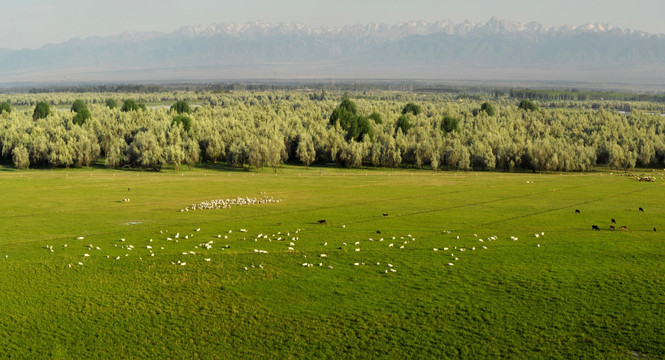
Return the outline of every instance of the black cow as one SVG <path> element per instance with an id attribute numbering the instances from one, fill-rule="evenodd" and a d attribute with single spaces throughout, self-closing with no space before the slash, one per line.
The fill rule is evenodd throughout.
<path id="1" fill-rule="evenodd" d="M 655 233 L 657 231 L 656 227 L 654 227 L 653 230 Z"/>
<path id="2" fill-rule="evenodd" d="M 388 213 L 383 213 L 384 218 L 385 217 L 388 216 Z"/>
<path id="3" fill-rule="evenodd" d="M 644 212 L 644 209 L 641 207 L 639 207 L 639 211 L 642 212 Z"/>
<path id="4" fill-rule="evenodd" d="M 615 230 L 615 227 L 612 225 L 611 224 L 609 228 L 612 230 Z"/>
<path id="5" fill-rule="evenodd" d="M 576 209 L 575 212 L 576 214 L 580 214 L 580 210 L 578 209 Z"/>
<path id="6" fill-rule="evenodd" d="M 376 231 L 377 234 L 381 234 L 381 231 L 379 230 Z"/>
<path id="7" fill-rule="evenodd" d="M 616 224 L 616 222 L 614 218 L 613 219 L 612 217 L 611 222 Z"/>
<path id="8" fill-rule="evenodd" d="M 596 225 L 592 225 L 592 230 L 600 231 L 600 228 Z"/>
<path id="9" fill-rule="evenodd" d="M 324 219 L 320 220 L 318 220 L 318 223 L 321 224 L 325 224 L 328 222 Z"/>

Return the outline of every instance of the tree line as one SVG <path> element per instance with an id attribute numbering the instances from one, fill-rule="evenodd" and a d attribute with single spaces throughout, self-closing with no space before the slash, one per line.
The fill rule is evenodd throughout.
<path id="1" fill-rule="evenodd" d="M 665 103 L 665 94 L 653 94 L 625 92 L 593 91 L 581 91 L 576 89 L 566 90 L 550 90 L 528 89 L 510 89 L 510 97 L 518 99 L 524 99 L 546 101 L 581 101 L 598 100 L 603 101 L 607 100 L 622 101 L 631 101 L 650 102 Z"/>
<path id="2" fill-rule="evenodd" d="M 159 170 L 165 167 L 179 168 L 205 162 L 218 163 L 247 168 L 277 167 L 287 162 L 344 166 L 411 167 L 438 169 L 482 170 L 585 171 L 597 166 L 625 169 L 640 167 L 665 167 L 665 117 L 639 109 L 645 105 L 637 103 L 630 114 L 580 107 L 544 108 L 533 101 L 461 99 L 444 94 L 415 94 L 396 92 L 374 92 L 343 94 L 336 92 L 289 91 L 247 92 L 226 92 L 132 94 L 110 97 L 106 94 L 65 94 L 19 95 L 0 104 L 0 147 L 2 160 L 19 168 L 36 167 L 75 167 L 101 163 L 110 168 L 127 167 Z M 70 105 L 63 109 L 45 109 L 54 104 L 65 105 L 69 100 Z M 170 106 L 146 106 L 146 103 L 162 103 L 173 102 Z M 12 109 L 15 99 L 23 104 Z"/>

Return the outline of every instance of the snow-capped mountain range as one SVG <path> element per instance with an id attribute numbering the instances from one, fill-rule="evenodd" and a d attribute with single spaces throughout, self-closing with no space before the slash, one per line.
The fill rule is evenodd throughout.
<path id="1" fill-rule="evenodd" d="M 589 24 L 577 26 L 547 27 L 533 22 L 523 23 L 492 18 L 483 23 L 441 21 L 437 22 L 414 21 L 392 25 L 376 24 L 316 28 L 300 23 L 274 24 L 259 22 L 189 26 L 170 33 L 153 32 L 127 33 L 104 37 L 75 38 L 60 44 L 50 44 L 34 50 L 0 49 L 0 82 L 41 81 L 92 81 L 266 79 L 270 78 L 463 79 L 492 79 L 503 80 L 520 79 L 609 81 L 613 79 L 628 82 L 655 82 L 665 80 L 665 35 L 655 34 L 619 28 L 610 24 Z"/>

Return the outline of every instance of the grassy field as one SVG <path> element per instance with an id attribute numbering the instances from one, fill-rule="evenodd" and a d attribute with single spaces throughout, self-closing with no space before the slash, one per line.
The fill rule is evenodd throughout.
<path id="1" fill-rule="evenodd" d="M 646 183 L 608 173 L 558 175 L 369 170 L 287 167 L 278 171 L 247 172 L 204 169 L 160 173 L 91 169 L 17 171 L 0 167 L 0 277 L 0 356 L 4 358 L 302 358 L 604 358 L 665 358 L 665 182 Z M 213 210 L 180 211 L 200 201 L 239 197 L 274 197 L 282 202 Z M 210 250 L 200 245 L 213 241 Z"/>

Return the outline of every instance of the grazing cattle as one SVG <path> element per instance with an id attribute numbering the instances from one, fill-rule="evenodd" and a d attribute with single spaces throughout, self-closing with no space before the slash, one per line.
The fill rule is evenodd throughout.
<path id="1" fill-rule="evenodd" d="M 627 227 L 625 226 L 621 226 L 621 230 L 623 231 L 627 231 Z"/>
<path id="2" fill-rule="evenodd" d="M 612 230 L 615 230 L 615 227 L 612 225 L 611 224 L 609 228 Z"/>
<path id="3" fill-rule="evenodd" d="M 383 213 L 384 218 L 385 217 L 388 216 L 388 213 Z"/>
<path id="4" fill-rule="evenodd" d="M 381 231 L 379 230 L 376 231 L 377 234 L 381 234 Z"/>
<path id="5" fill-rule="evenodd" d="M 321 224 L 325 224 L 328 222 L 324 219 L 320 220 L 318 220 L 318 223 Z"/>
<path id="6" fill-rule="evenodd" d="M 592 225 L 592 230 L 600 231 L 600 228 L 596 225 Z"/>
<path id="7" fill-rule="evenodd" d="M 654 227 L 653 230 L 655 233 L 657 231 L 656 227 Z"/>
<path id="8" fill-rule="evenodd" d="M 642 212 L 644 212 L 644 209 L 641 207 L 639 207 L 639 211 Z"/>
<path id="9" fill-rule="evenodd" d="M 575 212 L 576 214 L 580 214 L 580 210 L 578 209 L 576 209 Z"/>
<path id="10" fill-rule="evenodd" d="M 613 219 L 612 217 L 611 222 L 616 224 L 616 222 L 614 218 Z"/>

